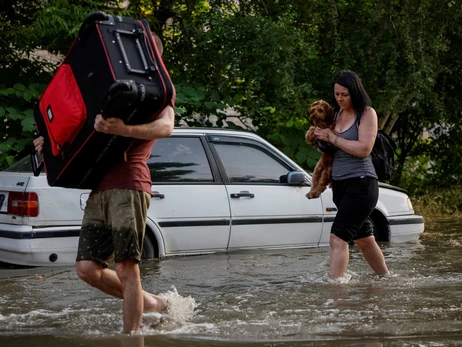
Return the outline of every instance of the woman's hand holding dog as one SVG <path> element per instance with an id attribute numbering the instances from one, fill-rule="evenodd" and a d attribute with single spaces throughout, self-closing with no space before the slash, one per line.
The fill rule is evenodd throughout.
<path id="1" fill-rule="evenodd" d="M 321 129 L 323 128 L 316 127 L 314 131 L 314 133 L 318 139 L 327 142 L 332 142 L 336 136 L 329 128 Z"/>

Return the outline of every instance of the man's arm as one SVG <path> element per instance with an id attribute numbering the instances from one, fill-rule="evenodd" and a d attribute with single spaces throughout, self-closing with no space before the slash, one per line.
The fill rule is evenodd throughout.
<path id="1" fill-rule="evenodd" d="M 149 123 L 136 125 L 128 125 L 118 118 L 108 118 L 104 119 L 100 114 L 96 116 L 94 127 L 96 131 L 108 134 L 116 135 L 138 139 L 146 140 L 150 140 L 168 137 L 171 136 L 174 126 L 174 110 L 172 106 L 167 106 L 156 120 Z"/>

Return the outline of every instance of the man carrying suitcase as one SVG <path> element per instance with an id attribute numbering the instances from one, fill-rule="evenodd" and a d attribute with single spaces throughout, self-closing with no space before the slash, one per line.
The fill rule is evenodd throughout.
<path id="1" fill-rule="evenodd" d="M 92 286 L 112 296 L 123 299 L 123 332 L 128 333 L 138 330 L 141 324 L 143 311 L 163 311 L 166 307 L 166 299 L 142 290 L 139 265 L 141 257 L 147 214 L 152 194 L 150 172 L 146 162 L 150 155 L 151 149 L 157 139 L 171 136 L 174 126 L 173 99 L 170 105 L 163 109 L 155 120 L 146 124 L 126 125 L 121 119 L 97 116 L 94 127 L 97 132 L 133 138 L 134 142 L 124 154 L 124 158 L 109 171 L 96 189 L 92 190 L 85 209 L 80 234 L 76 265 L 77 274 L 83 280 Z M 44 141 L 41 136 L 33 141 L 37 153 L 42 154 Z M 115 260 L 115 271 L 107 268 L 111 260 Z"/>

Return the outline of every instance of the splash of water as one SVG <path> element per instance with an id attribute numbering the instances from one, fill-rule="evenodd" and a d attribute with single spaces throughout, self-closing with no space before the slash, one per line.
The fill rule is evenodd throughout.
<path id="1" fill-rule="evenodd" d="M 155 327 L 164 331 L 170 331 L 186 324 L 194 315 L 194 311 L 198 305 L 192 296 L 184 297 L 179 294 L 176 287 L 172 286 L 170 290 L 165 293 L 160 293 L 159 295 L 167 300 L 167 307 L 166 312 L 159 313 L 157 312 L 149 312 L 143 314 L 143 323 L 147 326 L 153 328 Z"/>
<path id="2" fill-rule="evenodd" d="M 334 279 L 330 278 L 327 274 L 325 277 L 325 281 L 332 284 L 348 284 L 352 278 L 352 274 L 351 274 L 347 272 L 344 276 L 339 278 Z"/>
<path id="3" fill-rule="evenodd" d="M 322 274 L 318 273 L 319 274 L 311 274 L 309 273 L 302 277 L 301 279 L 302 283 L 317 283 L 322 284 L 326 283 L 331 284 L 346 284 L 350 283 L 350 282 L 354 276 L 358 276 L 356 273 L 352 272 L 347 272 L 343 277 L 335 279 L 330 278 L 327 274 L 323 272 Z"/>
<path id="4" fill-rule="evenodd" d="M 192 318 L 194 314 L 194 310 L 197 306 L 195 299 L 190 296 L 186 297 L 179 295 L 177 290 L 173 285 L 169 291 L 160 295 L 164 298 L 168 300 L 167 309 L 169 320 L 174 321 L 180 322 L 184 322 Z"/>

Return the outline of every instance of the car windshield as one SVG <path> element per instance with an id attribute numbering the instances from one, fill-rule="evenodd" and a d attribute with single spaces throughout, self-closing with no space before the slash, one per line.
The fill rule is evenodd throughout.
<path id="1" fill-rule="evenodd" d="M 32 165 L 30 156 L 27 156 L 17 162 L 6 169 L 3 171 L 8 172 L 12 172 L 27 173 L 32 172 Z"/>

